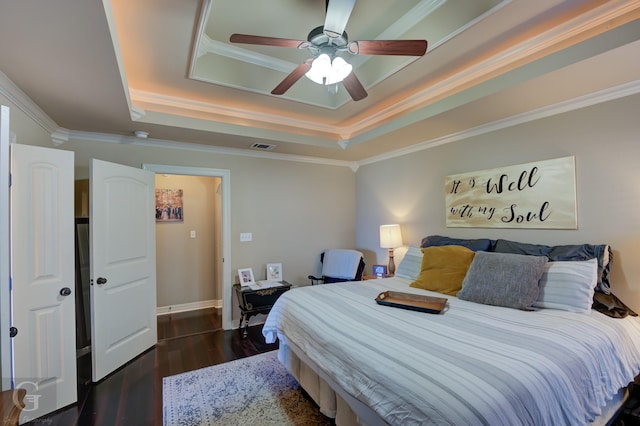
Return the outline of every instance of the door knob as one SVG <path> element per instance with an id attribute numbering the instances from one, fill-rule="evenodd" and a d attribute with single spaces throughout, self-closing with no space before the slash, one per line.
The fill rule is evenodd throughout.
<path id="1" fill-rule="evenodd" d="M 10 336 L 11 338 L 15 337 L 18 333 L 18 329 L 16 327 L 12 326 L 10 328 Z"/>
<path id="2" fill-rule="evenodd" d="M 71 292 L 70 288 L 66 287 L 62 288 L 59 292 L 61 296 L 68 296 L 72 293 Z"/>
<path id="3" fill-rule="evenodd" d="M 107 279 L 103 277 L 98 277 L 96 281 L 98 285 L 102 285 L 107 283 Z"/>

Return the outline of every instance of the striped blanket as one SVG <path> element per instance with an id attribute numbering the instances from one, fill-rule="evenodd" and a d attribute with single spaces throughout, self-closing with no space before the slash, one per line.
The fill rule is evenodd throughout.
<path id="1" fill-rule="evenodd" d="M 370 407 L 389 424 L 516 425 L 572 425 L 587 424 L 600 414 L 605 404 L 640 372 L 640 319 L 632 317 L 613 319 L 595 311 L 583 314 L 548 309 L 531 312 L 472 303 L 448 296 L 448 306 L 443 314 L 436 315 L 377 305 L 374 299 L 382 291 L 391 290 L 436 296 L 442 295 L 408 287 L 409 281 L 397 277 L 379 280 L 295 288 L 281 296 L 269 314 L 263 329 L 266 340 L 271 343 L 281 334 L 303 351 L 319 368 L 348 393 Z"/>

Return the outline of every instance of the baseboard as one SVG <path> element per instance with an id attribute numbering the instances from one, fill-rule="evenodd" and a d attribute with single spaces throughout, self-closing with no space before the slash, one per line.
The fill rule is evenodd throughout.
<path id="1" fill-rule="evenodd" d="M 157 315 L 163 315 L 175 313 L 180 312 L 184 312 L 201 309 L 210 308 L 222 308 L 222 300 L 217 300 L 210 300 L 187 303 L 182 304 L 157 307 Z"/>

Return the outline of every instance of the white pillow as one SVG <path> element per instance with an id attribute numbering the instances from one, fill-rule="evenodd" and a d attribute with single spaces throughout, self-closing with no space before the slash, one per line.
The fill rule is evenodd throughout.
<path id="1" fill-rule="evenodd" d="M 409 280 L 414 281 L 419 277 L 421 270 L 421 266 L 423 255 L 421 249 L 414 247 L 409 247 L 406 253 L 397 268 L 395 274 L 396 277 L 404 278 Z"/>
<path id="2" fill-rule="evenodd" d="M 592 306 L 595 287 L 597 282 L 597 273 L 598 267 L 597 258 L 584 261 L 565 261 L 547 262 L 545 270 L 539 282 L 539 293 L 537 301 L 533 305 L 534 307 L 556 309 L 572 312 L 589 312 Z"/>

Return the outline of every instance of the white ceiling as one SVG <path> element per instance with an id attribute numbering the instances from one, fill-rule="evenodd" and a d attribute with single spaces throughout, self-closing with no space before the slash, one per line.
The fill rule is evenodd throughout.
<path id="1" fill-rule="evenodd" d="M 438 143 L 505 123 L 570 109 L 640 91 L 640 1 L 532 0 L 358 0 L 346 28 L 350 40 L 385 39 L 426 39 L 430 43 L 425 57 L 345 56 L 370 96 L 354 103 L 340 86 L 336 95 L 303 77 L 283 96 L 270 95 L 271 89 L 310 55 L 306 49 L 231 44 L 228 39 L 232 32 L 304 40 L 311 29 L 324 23 L 325 0 L 19 0 L 0 0 L 0 70 L 51 118 L 58 138 L 85 138 L 129 140 L 136 129 L 150 132 L 149 144 L 184 143 L 246 150 L 255 142 L 277 145 L 271 152 L 335 160 L 358 161 L 409 150 L 418 145 Z M 6 79 L 0 79 L 2 94 L 10 93 Z"/>

